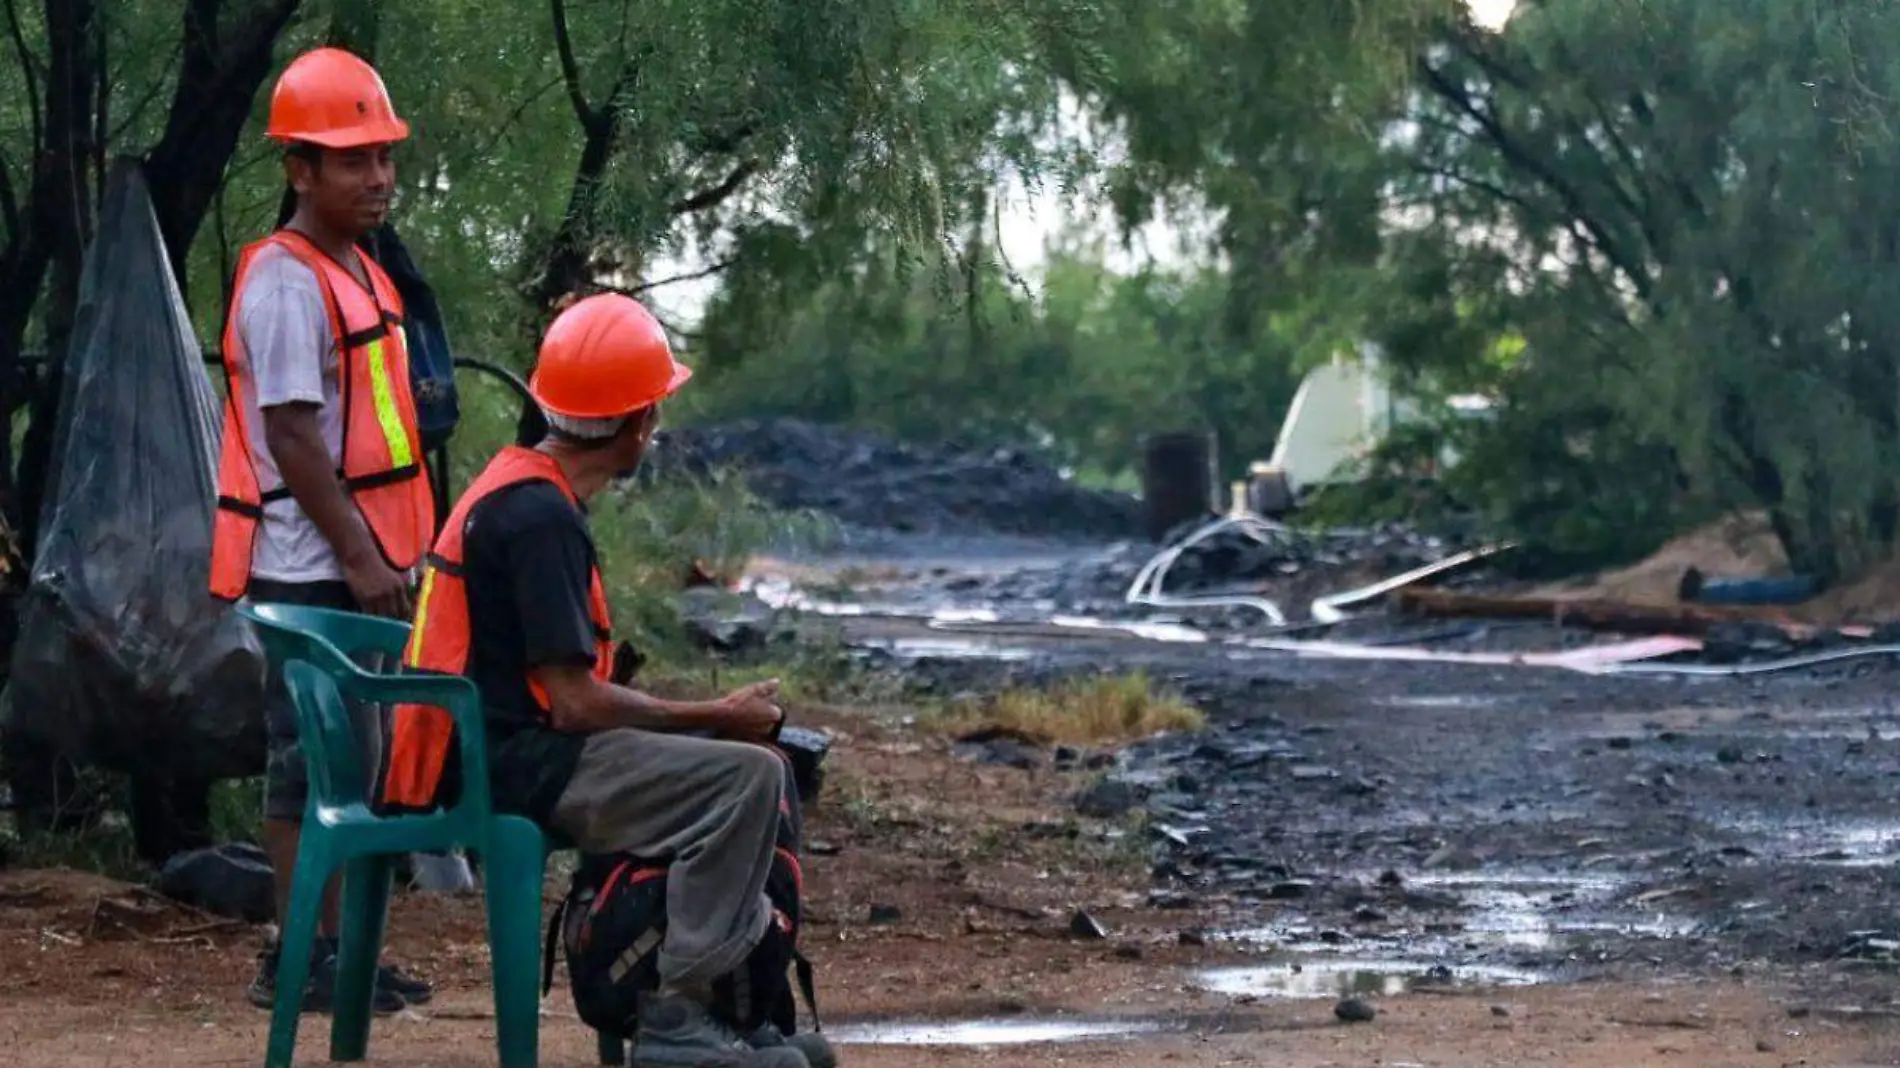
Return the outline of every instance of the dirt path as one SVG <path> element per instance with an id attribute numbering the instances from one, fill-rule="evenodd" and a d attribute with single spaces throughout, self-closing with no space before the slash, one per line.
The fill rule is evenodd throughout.
<path id="1" fill-rule="evenodd" d="M 900 710 L 797 711 L 834 734 L 832 774 L 809 827 L 810 952 L 820 967 L 822 1007 L 851 1064 L 905 1068 L 986 1064 L 1397 1066 L 1404 1065 L 1760 1066 L 1900 1064 L 1891 935 L 1900 889 L 1885 859 L 1900 837 L 1889 810 L 1900 745 L 1889 676 L 1863 669 L 1755 684 L 1636 683 L 1525 669 L 1338 664 L 1267 657 L 1210 666 L 1203 650 L 1074 638 L 1037 644 L 1031 660 L 940 662 L 944 686 L 993 684 L 998 670 L 1103 663 L 1144 667 L 1189 689 L 1213 719 L 1207 735 L 1137 747 L 1115 774 L 1141 788 L 1134 814 L 1105 820 L 1078 817 L 1071 799 L 1095 774 L 987 765 L 900 724 Z M 0 1064 L 19 1067 L 257 1065 L 266 1017 L 241 1000 L 262 934 L 171 907 L 118 883 L 66 871 L 0 872 Z M 440 983 L 437 1002 L 375 1025 L 371 1064 L 464 1068 L 494 1063 L 480 902 L 402 895 L 392 918 L 392 955 Z M 545 1003 L 544 1064 L 590 1065 L 594 1053 L 560 982 Z M 1333 1008 L 1342 995 L 1361 995 L 1379 1011 L 1371 1023 L 1340 1024 Z M 323 1063 L 326 1020 L 307 1020 L 299 1063 Z M 1101 924 L 1103 938 L 1073 932 L 1078 910 Z"/>
<path id="2" fill-rule="evenodd" d="M 1231 993 L 1233 969 L 1289 970 L 1244 943 L 1185 944 L 1180 933 L 1222 921 L 1213 909 L 1150 908 L 1146 867 L 1127 843 L 1069 817 L 1064 799 L 1080 780 L 1055 773 L 979 766 L 950 756 L 943 741 L 884 727 L 859 715 L 813 714 L 837 736 L 834 773 L 811 825 L 812 953 L 821 968 L 823 1007 L 852 1064 L 890 1068 L 987 1064 L 1214 1065 L 1700 1065 L 1879 1064 L 1900 1056 L 1900 1035 L 1880 1017 L 1842 1015 L 1854 996 L 1825 973 L 1489 989 L 1455 985 L 1369 999 L 1380 1013 L 1374 1022 L 1346 1026 L 1333 1018 L 1336 995 L 1354 981 L 1317 977 L 1297 999 Z M 241 1001 L 259 932 L 189 914 L 106 879 L 68 872 L 18 871 L 0 875 L 0 1045 L 13 1068 L 176 1068 L 259 1063 L 266 1017 Z M 493 1064 L 493 1036 L 479 902 L 403 895 L 392 919 L 393 954 L 441 983 L 436 1003 L 375 1024 L 371 1065 L 447 1068 Z M 590 1065 L 594 1051 L 558 984 L 544 1005 L 544 1064 Z M 327 1020 L 306 1019 L 298 1063 L 323 1063 Z M 1069 932 L 1073 910 L 1087 909 L 1109 936 L 1085 940 Z M 1093 1030 L 1110 1035 L 1059 1043 L 1020 1041 Z M 870 923 L 872 905 L 891 920 Z"/>
<path id="3" fill-rule="evenodd" d="M 1537 992 L 1493 999 L 1413 997 L 1385 1002 L 1376 1023 L 1348 1028 L 1331 1020 L 1330 1006 L 1308 1002 L 1238 1010 L 1220 1020 L 1187 1019 L 1187 1033 L 1065 1043 L 933 1047 L 846 1045 L 844 1061 L 869 1068 L 918 1068 L 924 1066 L 1082 1064 L 1112 1066 L 1178 1065 L 1187 1068 L 1256 1064 L 1301 1068 L 1341 1066 L 1570 1066 L 1576 1068 L 1847 1066 L 1891 1064 L 1900 1052 L 1900 1034 L 1888 1027 L 1810 1017 L 1798 1021 L 1756 991 L 1689 986 L 1652 993 L 1626 987 Z M 30 1013 L 13 1000 L 0 1005 L 0 1045 L 16 1068 L 247 1066 L 259 1063 L 266 1033 L 262 1014 L 225 1001 L 196 1013 L 148 1007 L 35 1003 Z M 447 991 L 430 1010 L 376 1022 L 369 1065 L 409 1068 L 480 1068 L 494 1064 L 493 1033 L 481 992 Z M 592 1041 L 577 1023 L 558 1014 L 558 992 L 544 1021 L 542 1064 L 583 1067 L 593 1063 Z M 309 1018 L 301 1032 L 299 1064 L 325 1064 L 325 1020 Z"/>

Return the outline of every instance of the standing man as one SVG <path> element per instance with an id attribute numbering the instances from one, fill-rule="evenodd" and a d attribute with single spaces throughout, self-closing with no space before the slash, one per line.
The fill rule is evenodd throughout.
<path id="1" fill-rule="evenodd" d="M 585 502 L 637 468 L 658 424 L 660 404 L 689 379 L 655 318 L 629 296 L 603 295 L 583 299 L 557 316 L 544 339 L 529 388 L 550 428 L 540 446 L 503 449 L 461 496 L 430 556 L 405 664 L 415 669 L 466 675 L 483 697 L 492 801 L 498 810 L 525 815 L 592 854 L 627 853 L 669 861 L 666 931 L 658 955 L 660 989 L 641 1002 L 634 1068 L 834 1068 L 835 1056 L 820 1034 L 738 1036 L 711 1011 L 714 982 L 745 962 L 771 918 L 764 890 L 773 855 L 784 783 L 782 760 L 755 741 L 769 737 L 782 718 L 773 682 L 754 684 L 712 702 L 670 702 L 612 682 L 613 642 L 605 587 L 585 513 Z M 439 708 L 397 705 L 382 801 L 390 809 L 427 812 L 460 789 L 451 722 Z"/>
<path id="2" fill-rule="evenodd" d="M 417 429 L 400 298 L 390 279 L 356 244 L 385 221 L 395 185 L 391 146 L 408 136 L 375 69 L 347 51 L 323 47 L 295 59 L 273 91 L 267 136 L 285 146 L 283 166 L 296 206 L 286 225 L 241 252 L 221 344 L 227 384 L 210 575 L 211 591 L 220 598 L 307 605 L 407 618 L 413 571 L 434 532 L 435 512 Z M 268 748 L 263 836 L 274 870 L 280 925 L 287 907 L 308 787 L 295 712 L 279 677 L 271 678 L 266 699 Z M 304 1009 L 327 1012 L 333 992 L 338 922 L 335 880 L 327 891 Z M 429 999 L 430 987 L 389 967 L 380 970 L 374 1008 L 385 1014 Z M 366 772 L 378 768 L 383 732 L 379 708 L 355 709 Z M 267 949 L 248 997 L 262 1008 L 273 1004 L 278 946 Z"/>

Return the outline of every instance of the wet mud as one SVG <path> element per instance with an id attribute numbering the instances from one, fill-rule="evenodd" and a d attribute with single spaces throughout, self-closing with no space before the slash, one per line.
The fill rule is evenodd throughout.
<path id="1" fill-rule="evenodd" d="M 1730 973 L 1818 964 L 1875 977 L 1900 964 L 1900 701 L 1900 666 L 1877 658 L 1743 678 L 1629 676 L 1507 664 L 1340 660 L 1208 639 L 1202 618 L 1146 612 L 1142 627 L 1092 616 L 1055 623 L 1055 606 L 984 597 L 996 580 L 985 578 L 956 598 L 954 568 L 923 581 L 889 582 L 869 602 L 807 596 L 802 608 L 811 624 L 841 634 L 864 658 L 924 692 L 955 693 L 1102 669 L 1141 670 L 1181 691 L 1209 714 L 1204 732 L 1148 740 L 1120 751 L 1082 821 L 1120 823 L 1150 843 L 1154 900 L 1216 911 L 1226 919 L 1207 934 L 1257 951 L 1261 964 L 1198 978 L 1212 990 L 1263 998 L 1374 995 L 1432 985 L 1506 985 Z M 1616 639 L 1546 626 L 1397 621 L 1376 614 L 1324 635 L 1334 640 L 1474 649 L 1556 650 Z"/>

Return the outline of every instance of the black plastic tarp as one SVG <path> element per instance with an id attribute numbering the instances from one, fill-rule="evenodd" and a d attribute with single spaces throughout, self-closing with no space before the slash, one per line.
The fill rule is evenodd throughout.
<path id="1" fill-rule="evenodd" d="M 110 172 L 97 233 L 87 255 L 73 338 L 60 370 L 62 391 L 48 486 L 13 665 L 6 727 L 75 759 L 148 779 L 201 781 L 258 774 L 265 763 L 261 720 L 264 656 L 247 623 L 207 590 L 220 408 L 164 247 L 138 161 L 124 158 Z"/>

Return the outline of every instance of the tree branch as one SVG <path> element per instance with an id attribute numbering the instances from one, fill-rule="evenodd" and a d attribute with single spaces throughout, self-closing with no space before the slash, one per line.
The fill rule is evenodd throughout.
<path id="1" fill-rule="evenodd" d="M 1555 171 L 1548 162 L 1535 156 L 1510 135 L 1496 115 L 1479 106 L 1466 89 L 1429 63 L 1419 62 L 1418 69 L 1433 91 L 1460 112 L 1479 124 L 1487 139 L 1509 163 L 1542 184 L 1558 197 L 1569 215 L 1590 232 L 1593 243 L 1628 277 L 1642 299 L 1651 300 L 1652 286 L 1647 272 L 1635 256 L 1621 247 L 1601 221 L 1589 210 L 1580 191 Z"/>
<path id="2" fill-rule="evenodd" d="M 1446 167 L 1434 165 L 1415 160 L 1410 166 L 1413 171 L 1420 174 L 1444 178 L 1485 194 L 1498 201 L 1516 206 L 1527 213 L 1535 213 L 1539 211 L 1538 207 L 1522 196 L 1515 194 L 1492 182 L 1462 173 Z"/>
<path id="3" fill-rule="evenodd" d="M 5 0 L 5 8 L 10 34 L 20 61 L 28 99 L 28 108 L 32 138 L 32 157 L 37 158 L 44 144 L 41 107 L 38 82 L 41 72 L 27 44 L 18 15 L 16 0 Z"/>
<path id="4" fill-rule="evenodd" d="M 758 123 L 748 121 L 725 133 L 708 136 L 701 144 L 694 146 L 697 151 L 708 154 L 729 154 L 735 152 L 743 142 L 759 131 Z"/>
<path id="5" fill-rule="evenodd" d="M 550 0 L 555 38 L 560 61 L 562 80 L 576 115 L 583 128 L 592 129 L 599 121 L 599 114 L 593 106 L 588 103 L 582 88 L 579 70 L 568 26 L 565 0 Z"/>
<path id="6" fill-rule="evenodd" d="M 629 296 L 637 296 L 666 286 L 703 279 L 725 272 L 737 263 L 737 257 L 719 261 L 705 268 L 639 284 L 631 287 L 606 287 L 608 291 L 614 292 Z"/>
<path id="7" fill-rule="evenodd" d="M 7 239 L 6 254 L 10 258 L 17 253 L 19 245 L 23 239 L 18 201 L 10 173 L 10 163 L 0 151 L 0 217 L 4 218 Z"/>
<path id="8" fill-rule="evenodd" d="M 687 214 L 708 209 L 721 203 L 734 194 L 744 183 L 761 169 L 762 163 L 755 158 L 743 162 L 718 184 L 674 202 L 669 207 L 670 213 L 676 215 Z"/>
<path id="9" fill-rule="evenodd" d="M 527 109 L 553 89 L 561 87 L 563 83 L 563 78 L 555 78 L 535 90 L 518 104 L 498 126 L 490 139 L 476 150 L 473 158 L 484 159 L 493 150 L 521 118 Z"/>

